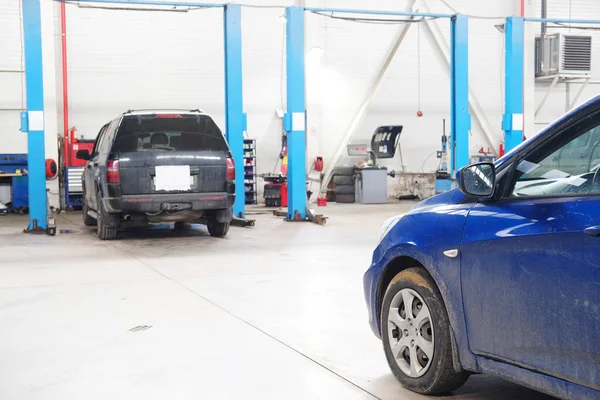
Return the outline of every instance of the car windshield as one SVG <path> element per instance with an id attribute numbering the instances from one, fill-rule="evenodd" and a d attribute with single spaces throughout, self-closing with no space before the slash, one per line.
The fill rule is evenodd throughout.
<path id="1" fill-rule="evenodd" d="M 174 151 L 228 151 L 228 147 L 222 133 L 216 124 L 208 115 L 155 114 L 147 115 L 126 116 L 121 123 L 113 148 L 113 152 Z"/>

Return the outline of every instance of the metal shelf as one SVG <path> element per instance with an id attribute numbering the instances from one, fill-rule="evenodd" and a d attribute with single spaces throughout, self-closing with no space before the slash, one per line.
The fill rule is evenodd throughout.
<path id="1" fill-rule="evenodd" d="M 257 182 L 256 165 L 256 139 L 244 139 L 244 160 L 252 160 L 252 165 L 244 165 L 244 187 L 253 189 L 245 192 L 245 204 L 258 204 Z"/>

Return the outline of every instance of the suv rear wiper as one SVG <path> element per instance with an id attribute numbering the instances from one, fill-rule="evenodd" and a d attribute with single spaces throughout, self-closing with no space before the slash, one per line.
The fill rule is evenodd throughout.
<path id="1" fill-rule="evenodd" d="M 160 149 L 174 151 L 175 149 L 174 147 L 166 146 L 154 146 L 148 150 Z"/>

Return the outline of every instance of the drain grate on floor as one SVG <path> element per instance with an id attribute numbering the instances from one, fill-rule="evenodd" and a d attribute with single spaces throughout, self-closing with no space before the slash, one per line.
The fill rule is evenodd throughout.
<path id="1" fill-rule="evenodd" d="M 150 325 L 139 325 L 134 327 L 128 330 L 131 332 L 138 332 L 147 330 L 153 327 Z"/>

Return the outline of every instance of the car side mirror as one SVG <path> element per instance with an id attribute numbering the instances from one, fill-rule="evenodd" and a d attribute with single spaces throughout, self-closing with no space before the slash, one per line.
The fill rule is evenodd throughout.
<path id="1" fill-rule="evenodd" d="M 91 157 L 89 150 L 85 149 L 81 149 L 83 150 L 78 150 L 76 154 L 76 158 L 79 159 L 87 161 L 89 161 Z"/>
<path id="2" fill-rule="evenodd" d="M 489 197 L 493 196 L 495 188 L 495 166 L 491 163 L 477 163 L 464 167 L 457 172 L 457 181 L 459 189 L 465 194 L 478 197 Z"/>

